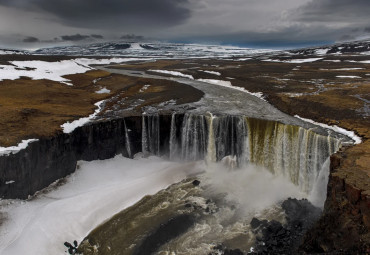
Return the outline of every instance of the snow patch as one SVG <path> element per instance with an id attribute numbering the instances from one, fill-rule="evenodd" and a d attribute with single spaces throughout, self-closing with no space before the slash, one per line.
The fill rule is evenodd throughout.
<path id="1" fill-rule="evenodd" d="M 353 140 L 355 144 L 360 144 L 362 141 L 360 137 L 356 135 L 353 131 L 350 131 L 340 127 L 336 126 L 337 125 L 332 126 L 326 125 L 328 124 L 320 123 L 316 122 L 310 119 L 304 118 L 297 115 L 293 116 L 304 121 L 315 125 L 320 126 L 324 128 L 329 129 L 341 134 L 345 135 Z"/>
<path id="2" fill-rule="evenodd" d="M 370 60 L 358 61 L 352 60 L 348 60 L 345 62 L 357 63 L 361 63 L 370 64 Z"/>
<path id="3" fill-rule="evenodd" d="M 100 94 L 109 94 L 111 91 L 108 89 L 104 87 L 104 88 L 101 89 L 95 92 L 95 93 Z"/>
<path id="4" fill-rule="evenodd" d="M 150 87 L 152 85 L 144 85 L 139 91 L 139 93 L 142 93 Z"/>
<path id="5" fill-rule="evenodd" d="M 64 133 L 70 133 L 75 129 L 84 125 L 94 119 L 98 113 L 102 110 L 102 104 L 103 104 L 105 100 L 103 100 L 93 104 L 98 107 L 93 114 L 89 115 L 88 117 L 84 117 L 79 119 L 72 122 L 68 122 L 63 124 L 61 127 L 62 128 Z"/>
<path id="6" fill-rule="evenodd" d="M 273 62 L 290 63 L 304 63 L 313 62 L 324 59 L 322 58 L 308 58 L 304 59 L 294 59 L 286 60 L 270 59 L 263 60 L 261 61 L 269 62 Z"/>
<path id="7" fill-rule="evenodd" d="M 359 78 L 363 78 L 359 76 L 350 76 L 344 75 L 340 75 L 335 77 L 340 78 L 352 78 L 350 79 Z"/>
<path id="8" fill-rule="evenodd" d="M 221 76 L 221 73 L 220 72 L 212 71 L 200 70 L 200 71 L 211 74 L 219 76 Z"/>
<path id="9" fill-rule="evenodd" d="M 65 60 L 54 62 L 49 62 L 36 60 L 30 61 L 12 61 L 8 62 L 12 65 L 0 65 L 0 81 L 5 80 L 14 80 L 19 79 L 22 77 L 28 77 L 34 80 L 40 80 L 45 79 L 63 83 L 67 85 L 72 86 L 69 80 L 62 76 L 81 73 L 94 69 L 89 65 L 101 65 L 115 63 L 119 63 L 137 60 L 140 58 L 121 58 L 99 59 L 77 58 L 72 60 Z"/>
<path id="10" fill-rule="evenodd" d="M 9 180 L 11 181 L 6 181 L 5 184 L 8 185 L 16 182 L 13 180 Z"/>
<path id="11" fill-rule="evenodd" d="M 240 58 L 236 59 L 236 61 L 246 61 L 251 59 L 253 58 Z"/>
<path id="12" fill-rule="evenodd" d="M 191 75 L 183 74 L 183 73 L 176 71 L 159 70 L 150 69 L 149 71 L 148 69 L 148 71 L 160 73 L 164 74 L 168 74 L 174 76 L 188 78 L 193 80 L 195 78 Z"/>
<path id="13" fill-rule="evenodd" d="M 27 148 L 28 144 L 32 142 L 38 141 L 38 139 L 29 139 L 27 140 L 22 140 L 22 142 L 15 146 L 7 147 L 0 147 L 0 156 L 12 154 L 14 154 L 26 148 Z"/>
<path id="14" fill-rule="evenodd" d="M 1 65 L 0 72 L 0 81 L 5 80 L 15 80 L 21 78 L 22 76 L 30 78 L 34 80 L 38 80 L 45 79 L 60 82 L 72 86 L 72 85 L 68 79 L 61 77 L 63 76 L 72 74 L 83 73 L 91 69 L 90 67 L 82 66 L 72 60 L 65 60 L 56 62 L 52 62 L 40 61 L 36 60 L 34 61 L 12 61 L 8 62 L 13 65 Z"/>
<path id="15" fill-rule="evenodd" d="M 323 55 L 327 54 L 327 52 L 331 49 L 327 48 L 325 49 L 318 49 L 315 51 L 317 55 Z"/>
<path id="16" fill-rule="evenodd" d="M 160 103 L 158 106 L 162 107 L 171 105 L 175 105 L 176 104 L 176 100 L 172 99 L 171 100 Z"/>
<path id="17" fill-rule="evenodd" d="M 343 71 L 358 70 L 362 70 L 366 68 L 345 68 L 331 69 L 320 68 L 320 70 L 324 70 L 337 71 Z"/>
<path id="18" fill-rule="evenodd" d="M 304 96 L 304 93 L 283 93 L 289 97 L 299 97 Z"/>
<path id="19" fill-rule="evenodd" d="M 333 62 L 338 63 L 342 61 L 340 60 L 322 60 L 328 62 Z"/>

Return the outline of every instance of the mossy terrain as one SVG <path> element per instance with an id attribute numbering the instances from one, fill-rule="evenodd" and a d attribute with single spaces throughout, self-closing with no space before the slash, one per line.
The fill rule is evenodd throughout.
<path id="1" fill-rule="evenodd" d="M 131 102 L 141 100 L 139 104 L 132 110 L 132 114 L 140 114 L 143 106 L 161 103 L 173 99 L 179 104 L 197 101 L 202 97 L 203 93 L 189 86 L 184 86 L 172 81 L 154 80 L 125 76 L 98 70 L 93 70 L 82 74 L 68 75 L 64 78 L 70 79 L 73 86 L 68 86 L 64 84 L 48 80 L 32 80 L 25 77 L 20 79 L 0 81 L 0 146 L 12 146 L 24 139 L 38 138 L 52 136 L 61 130 L 61 124 L 91 115 L 96 109 L 95 103 L 101 100 L 109 99 L 106 103 L 103 113 L 110 110 L 118 102 L 125 98 L 129 99 L 121 107 L 129 107 Z M 102 88 L 109 89 L 110 93 L 101 94 L 95 93 Z M 145 84 L 150 84 L 149 88 L 139 93 Z"/>

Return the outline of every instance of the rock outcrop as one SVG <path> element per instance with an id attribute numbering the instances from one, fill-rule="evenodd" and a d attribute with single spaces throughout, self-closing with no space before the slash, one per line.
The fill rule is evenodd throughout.
<path id="1" fill-rule="evenodd" d="M 370 254 L 370 199 L 369 188 L 366 184 L 369 177 L 366 172 L 362 171 L 356 162 L 359 159 L 354 154 L 363 146 L 359 145 L 354 147 L 344 148 L 337 153 L 331 156 L 331 169 L 329 178 L 327 199 L 325 205 L 323 215 L 313 228 L 306 233 L 303 243 L 300 248 L 302 252 L 313 253 L 342 252 L 346 254 Z"/>

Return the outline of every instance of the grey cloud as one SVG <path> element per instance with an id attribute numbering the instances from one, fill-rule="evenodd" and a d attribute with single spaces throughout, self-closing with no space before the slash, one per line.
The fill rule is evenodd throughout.
<path id="1" fill-rule="evenodd" d="M 124 35 L 120 37 L 120 39 L 125 40 L 141 40 L 145 38 L 143 36 L 139 36 L 134 34 L 126 34 L 128 35 Z"/>
<path id="2" fill-rule="evenodd" d="M 147 27 L 164 26 L 166 27 L 182 23 L 190 17 L 189 0 L 108 0 L 104 1 L 100 0 L 81 0 L 71 1 L 49 0 L 0 0 L 0 5 L 33 10 L 40 10 L 47 13 L 52 14 L 59 18 L 61 23 L 71 26 L 85 28 L 105 28 L 103 29 L 118 27 L 124 28 L 149 26 Z"/>
<path id="3" fill-rule="evenodd" d="M 67 35 L 61 36 L 61 39 L 65 41 L 80 41 L 84 40 L 88 38 L 90 38 L 90 36 L 88 35 L 74 34 L 76 35 Z"/>
<path id="4" fill-rule="evenodd" d="M 307 46 L 311 45 L 328 44 L 339 39 L 348 32 L 346 29 L 337 29 L 335 30 L 318 26 L 314 26 L 310 28 L 306 28 L 298 24 L 280 29 L 279 30 L 267 32 L 251 31 L 253 30 L 221 34 L 218 34 L 206 36 L 200 36 L 189 38 L 190 40 L 198 42 L 214 43 L 219 42 L 223 44 L 234 44 L 248 46 L 269 48 L 283 46 L 293 47 L 303 45 Z M 178 38 L 180 41 L 186 38 Z"/>
<path id="5" fill-rule="evenodd" d="M 38 39 L 38 38 L 30 36 L 26 37 L 25 39 L 21 40 L 26 43 L 33 43 L 41 41 Z"/>
<path id="6" fill-rule="evenodd" d="M 102 39 L 105 38 L 101 35 L 95 34 L 91 34 L 90 37 L 97 39 Z"/>
<path id="7" fill-rule="evenodd" d="M 340 23 L 344 22 L 355 23 L 369 22 L 370 16 L 370 5 L 369 0 L 312 0 L 312 1 L 303 6 L 299 8 L 292 14 L 295 19 L 300 21 L 311 22 L 336 22 Z"/>
<path id="8" fill-rule="evenodd" d="M 354 40 L 356 37 L 352 35 L 347 35 L 347 34 L 342 36 L 338 39 L 342 41 L 347 41 Z"/>
<path id="9" fill-rule="evenodd" d="M 345 38 L 357 38 L 370 34 L 370 0 L 226 0 L 75 0 L 0 0 L 0 22 L 9 34 L 16 32 L 23 36 L 16 39 L 20 43 L 26 34 L 31 34 L 40 38 L 51 38 L 58 37 L 54 44 L 65 41 L 101 40 L 100 34 L 104 34 L 104 39 L 118 40 L 123 33 L 122 40 L 134 40 L 143 39 L 134 34 L 143 34 L 147 38 L 189 42 L 203 42 L 239 44 L 249 45 L 302 43 L 313 42 L 331 42 Z M 14 15 L 8 14 L 10 9 Z M 60 33 L 67 36 L 60 37 Z M 23 26 L 13 25 L 19 23 Z M 22 14 L 17 16 L 17 12 Z"/>

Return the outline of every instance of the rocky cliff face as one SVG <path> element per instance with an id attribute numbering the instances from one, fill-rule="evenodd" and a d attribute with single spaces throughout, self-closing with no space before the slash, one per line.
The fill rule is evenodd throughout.
<path id="1" fill-rule="evenodd" d="M 356 158 L 352 154 L 357 151 L 356 147 L 344 148 L 337 153 L 331 156 L 330 174 L 329 178 L 327 199 L 325 203 L 324 211 L 322 216 L 312 229 L 308 231 L 300 248 L 303 251 L 309 253 L 334 252 L 343 252 L 346 254 L 370 254 L 370 195 L 365 184 L 368 179 L 368 175 L 355 165 Z"/>
<path id="2" fill-rule="evenodd" d="M 75 129 L 71 134 L 59 134 L 53 137 L 39 139 L 39 141 L 31 143 L 27 148 L 18 152 L 18 153 L 0 157 L 0 196 L 3 198 L 17 198 L 24 199 L 38 191 L 46 187 L 55 181 L 68 175 L 75 171 L 78 159 L 87 161 L 112 158 L 117 154 L 121 154 L 125 156 L 130 156 L 141 150 L 141 117 L 129 117 L 124 119 L 118 119 L 95 123 Z M 130 130 L 130 149 L 126 145 L 126 137 L 125 130 Z"/>

